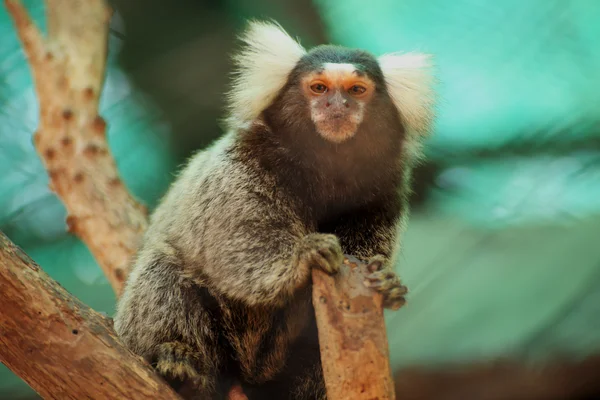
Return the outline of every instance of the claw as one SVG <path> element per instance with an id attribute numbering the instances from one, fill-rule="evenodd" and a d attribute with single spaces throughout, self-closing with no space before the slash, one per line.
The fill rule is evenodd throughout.
<path id="1" fill-rule="evenodd" d="M 407 303 L 404 297 L 398 297 L 396 298 L 384 298 L 383 305 L 385 308 L 393 310 L 397 310 Z"/>

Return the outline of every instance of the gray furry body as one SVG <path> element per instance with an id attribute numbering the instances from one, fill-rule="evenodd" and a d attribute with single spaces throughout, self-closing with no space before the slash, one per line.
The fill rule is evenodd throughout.
<path id="1" fill-rule="evenodd" d="M 238 108 L 245 104 L 243 94 L 233 101 L 236 123 L 230 123 L 230 131 L 208 149 L 199 152 L 188 162 L 154 213 L 118 306 L 114 327 L 126 345 L 151 363 L 175 387 L 189 398 L 221 398 L 233 381 L 240 382 L 250 400 L 266 398 L 325 399 L 316 328 L 311 301 L 310 272 L 315 266 L 334 274 L 344 253 L 380 262 L 381 270 L 372 274 L 373 287 L 382 292 L 389 308 L 397 308 L 404 293 L 393 269 L 407 212 L 410 172 L 418 145 L 409 122 L 419 116 L 415 108 L 404 119 L 392 97 L 385 73 L 379 67 L 375 58 L 365 53 L 326 46 L 308 55 L 294 53 L 281 82 L 268 92 L 268 100 L 251 113 Z M 355 134 L 343 143 L 333 143 L 321 137 L 311 122 L 311 112 L 298 88 L 306 75 L 324 62 L 363 64 L 377 89 Z M 250 38 L 261 45 L 262 35 L 256 32 Z M 250 71 L 237 82 L 246 82 Z"/>

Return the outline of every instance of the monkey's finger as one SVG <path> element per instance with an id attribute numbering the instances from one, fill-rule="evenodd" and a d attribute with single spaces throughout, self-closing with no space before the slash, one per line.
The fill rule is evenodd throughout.
<path id="1" fill-rule="evenodd" d="M 375 282 L 369 281 L 365 281 L 365 286 L 366 286 L 379 292 L 386 292 L 397 286 L 394 282 L 386 281 L 379 281 Z"/>
<path id="2" fill-rule="evenodd" d="M 408 288 L 401 283 L 398 277 L 394 275 L 392 279 L 376 280 L 370 281 L 365 279 L 365 285 L 385 295 L 389 295 L 391 293 L 398 293 L 398 295 L 404 295 L 408 293 Z"/>
<path id="3" fill-rule="evenodd" d="M 368 263 L 367 268 L 369 272 L 374 272 L 382 270 L 384 267 L 385 261 L 385 257 L 381 255 L 377 255 L 368 260 Z"/>
<path id="4" fill-rule="evenodd" d="M 329 270 L 333 270 L 335 267 L 335 257 L 333 253 L 327 249 L 322 249 L 318 251 L 318 252 L 321 257 L 327 261 L 328 267 Z"/>
<path id="5" fill-rule="evenodd" d="M 408 288 L 400 283 L 398 283 L 398 284 L 389 289 L 386 295 L 396 295 L 403 296 L 407 294 L 408 292 Z"/>
<path id="6" fill-rule="evenodd" d="M 320 245 L 321 249 L 326 249 L 335 257 L 334 261 L 341 264 L 343 260 L 343 253 L 338 239 L 335 236 L 331 235 Z"/>
<path id="7" fill-rule="evenodd" d="M 397 279 L 399 280 L 398 276 L 392 271 L 384 269 L 385 270 L 376 271 L 367 275 L 367 279 L 372 280 L 384 280 Z"/>
<path id="8" fill-rule="evenodd" d="M 395 307 L 399 308 L 403 304 L 406 302 L 404 297 L 407 292 L 406 286 L 397 287 L 392 289 L 385 293 L 383 293 L 383 301 L 384 307 L 389 306 L 388 308 L 397 309 Z"/>
<path id="9" fill-rule="evenodd" d="M 408 289 L 404 286 L 403 285 L 401 286 L 395 287 L 389 290 L 388 292 L 384 293 L 385 298 L 390 298 L 403 297 L 408 293 Z"/>
<path id="10" fill-rule="evenodd" d="M 333 268 L 332 266 L 327 259 L 318 252 L 315 252 L 313 256 L 311 258 L 311 263 L 313 267 L 317 267 L 330 274 L 332 274 L 336 272 Z"/>
<path id="11" fill-rule="evenodd" d="M 383 306 L 385 308 L 393 310 L 397 310 L 406 304 L 406 299 L 402 296 L 394 296 L 392 297 L 384 297 Z"/>
<path id="12" fill-rule="evenodd" d="M 341 252 L 341 247 L 338 239 L 335 235 L 331 234 L 311 234 L 306 236 L 304 240 L 307 247 L 312 248 L 329 248 Z"/>
<path id="13" fill-rule="evenodd" d="M 375 287 L 382 286 L 385 282 L 389 282 L 386 284 L 390 284 L 393 282 L 398 282 L 399 284 L 399 279 L 396 274 L 391 271 L 383 270 L 382 271 L 378 271 L 370 274 L 366 276 L 366 281 L 370 282 L 370 286 Z"/>
<path id="14" fill-rule="evenodd" d="M 319 250 L 319 254 L 323 256 L 328 262 L 331 266 L 331 268 L 337 271 L 343 261 L 343 256 L 342 254 L 337 252 L 336 249 L 326 248 L 324 248 Z"/>

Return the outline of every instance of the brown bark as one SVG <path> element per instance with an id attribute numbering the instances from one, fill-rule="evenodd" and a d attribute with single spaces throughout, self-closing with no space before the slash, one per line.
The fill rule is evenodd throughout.
<path id="1" fill-rule="evenodd" d="M 34 138 L 35 146 L 49 174 L 51 188 L 63 202 L 68 212 L 67 223 L 70 231 L 84 241 L 103 270 L 114 290 L 119 295 L 128 271 L 129 260 L 135 252 L 142 234 L 147 224 L 145 208 L 130 195 L 120 178 L 106 139 L 106 123 L 98 113 L 98 104 L 103 85 L 107 47 L 108 23 L 111 12 L 104 0 L 46 0 L 48 35 L 45 39 L 29 17 L 19 0 L 5 0 L 6 7 L 12 16 L 31 68 L 40 108 L 40 123 Z"/>
<path id="2" fill-rule="evenodd" d="M 23 379 L 45 399 L 166 399 L 175 399 L 179 398 L 163 380 L 158 377 L 148 365 L 122 345 L 112 329 L 110 320 L 89 308 L 71 295 L 45 273 L 25 254 L 0 232 L 0 292 L 2 296 L 2 311 L 0 315 L 0 361 Z"/>
<path id="3" fill-rule="evenodd" d="M 377 400 L 395 399 L 394 384 L 391 374 L 388 345 L 384 320 L 381 295 L 366 287 L 363 282 L 368 272 L 366 264 L 351 256 L 347 256 L 338 274 L 331 276 L 318 269 L 313 269 L 313 301 L 317 320 L 324 376 L 329 400 Z"/>

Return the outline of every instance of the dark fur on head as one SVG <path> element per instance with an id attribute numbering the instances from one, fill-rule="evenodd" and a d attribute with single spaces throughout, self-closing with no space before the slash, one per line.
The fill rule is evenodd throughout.
<path id="1" fill-rule="evenodd" d="M 345 212 L 379 201 L 395 201 L 397 188 L 402 178 L 401 155 L 405 132 L 398 113 L 387 92 L 383 76 L 375 57 L 363 51 L 334 46 L 321 46 L 305 55 L 290 74 L 289 79 L 271 105 L 263 111 L 260 122 L 241 134 L 241 148 L 251 149 L 246 155 L 258 158 L 262 167 L 277 175 L 279 189 L 290 191 L 290 195 L 302 202 L 310 211 L 317 225 L 324 218 L 334 218 Z M 349 63 L 354 65 L 376 82 L 376 93 L 367 105 L 364 119 L 353 137 L 340 144 L 330 142 L 320 136 L 311 120 L 310 111 L 300 83 L 302 76 L 320 69 L 324 63 Z"/>
<path id="2" fill-rule="evenodd" d="M 144 357 L 187 398 L 220 399 L 233 380 L 241 382 L 249 399 L 325 399 L 325 394 L 314 314 L 311 301 L 310 272 L 314 266 L 335 274 L 345 253 L 372 260 L 380 269 L 368 277 L 369 285 L 383 293 L 385 307 L 396 309 L 402 305 L 405 290 L 393 272 L 407 211 L 406 204 L 411 166 L 418 157 L 421 139 L 426 132 L 432 116 L 427 56 L 415 54 L 374 57 L 366 52 L 325 45 L 307 52 L 276 25 L 254 22 L 243 37 L 246 47 L 236 56 L 238 70 L 230 97 L 229 132 L 207 149 L 199 152 L 191 159 L 154 212 L 118 306 L 114 327 L 125 344 L 134 352 Z M 336 108 L 357 121 L 355 130 L 338 141 L 331 140 L 334 124 L 327 125 L 326 136 L 313 121 L 316 109 L 320 116 L 336 118 L 327 98 L 311 92 L 304 79 L 322 69 L 343 82 L 348 76 L 369 79 L 369 97 L 352 96 L 341 83 L 332 89 Z"/>
<path id="3" fill-rule="evenodd" d="M 296 81 L 300 75 L 323 69 L 324 63 L 345 63 L 352 64 L 362 73 L 367 75 L 376 82 L 380 90 L 385 91 L 385 78 L 377 60 L 372 54 L 363 50 L 347 48 L 342 46 L 334 45 L 323 45 L 313 48 L 299 60 L 296 66 L 292 71 L 289 78 L 290 83 Z"/>

